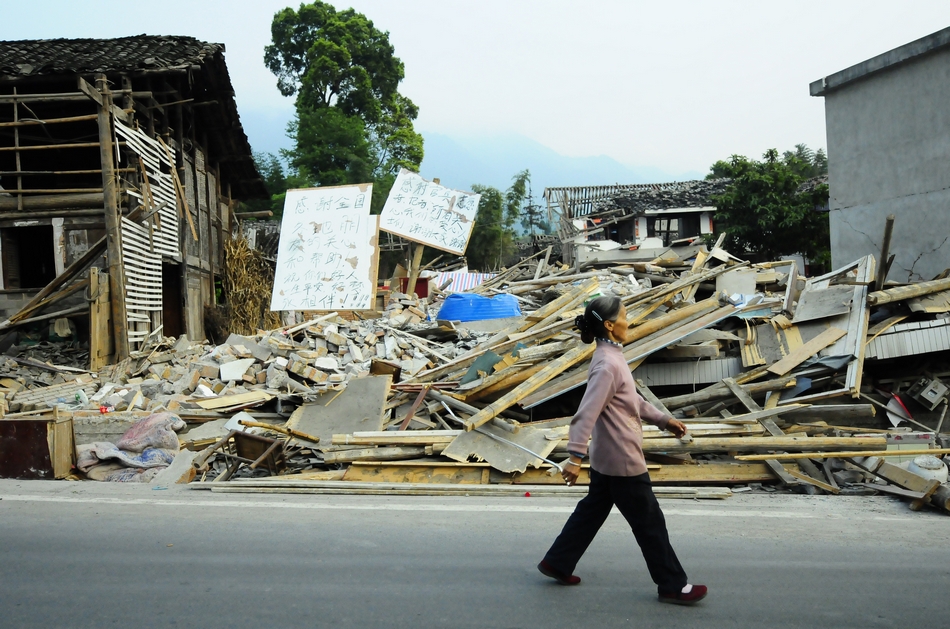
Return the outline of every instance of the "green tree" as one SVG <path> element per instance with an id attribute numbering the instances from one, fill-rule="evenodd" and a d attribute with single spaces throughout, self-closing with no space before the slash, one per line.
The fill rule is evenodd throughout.
<path id="1" fill-rule="evenodd" d="M 272 153 L 254 153 L 253 157 L 258 171 L 261 175 L 268 195 L 268 199 L 252 200 L 243 202 L 240 211 L 245 212 L 272 211 L 273 215 L 270 220 L 279 220 L 282 215 L 284 201 L 287 189 L 309 187 L 314 184 L 305 176 L 295 171 L 288 172 L 284 165 L 278 157 Z"/>
<path id="2" fill-rule="evenodd" d="M 466 251 L 466 258 L 470 269 L 485 272 L 496 270 L 501 267 L 501 261 L 504 257 L 506 235 L 505 230 L 505 198 L 501 191 L 493 187 L 476 184 L 472 186 L 472 191 L 481 195 L 475 221 Z"/>
<path id="3" fill-rule="evenodd" d="M 804 161 L 795 155 L 781 159 L 776 149 L 770 149 L 765 153 L 761 162 L 734 155 L 727 161 L 718 161 L 711 168 L 711 175 L 723 176 L 732 179 L 724 194 L 712 197 L 717 209 L 715 220 L 718 228 L 727 234 L 727 248 L 738 254 L 744 254 L 760 260 L 773 260 L 783 255 L 802 254 L 821 266 L 830 262 L 829 226 L 827 212 L 823 211 L 828 201 L 828 186 L 824 184 L 809 188 L 801 185 L 807 179 L 802 173 L 808 171 Z"/>
<path id="4" fill-rule="evenodd" d="M 481 195 L 475 222 L 466 252 L 466 257 L 470 268 L 485 271 L 498 270 L 517 252 L 514 227 L 520 219 L 524 221 L 523 212 L 530 203 L 530 174 L 527 169 L 515 175 L 511 185 L 505 193 L 493 187 L 476 184 L 472 186 L 472 191 Z"/>
<path id="5" fill-rule="evenodd" d="M 782 160 L 790 166 L 800 175 L 805 178 L 813 178 L 827 174 L 827 157 L 823 149 L 819 148 L 816 152 L 804 144 L 797 144 L 794 151 L 784 151 Z"/>
<path id="6" fill-rule="evenodd" d="M 265 48 L 265 65 L 278 77 L 277 85 L 283 95 L 295 97 L 296 116 L 288 129 L 296 147 L 284 154 L 292 167 L 305 175 L 316 185 L 335 185 L 373 181 L 374 185 L 374 211 L 379 211 L 398 170 L 403 167 L 417 172 L 423 156 L 423 138 L 412 127 L 419 111 L 412 101 L 397 91 L 404 76 L 404 67 L 389 40 L 389 34 L 376 28 L 371 20 L 352 9 L 338 11 L 328 3 L 318 1 L 301 5 L 298 11 L 288 8 L 278 11 L 272 22 L 272 44 Z"/>

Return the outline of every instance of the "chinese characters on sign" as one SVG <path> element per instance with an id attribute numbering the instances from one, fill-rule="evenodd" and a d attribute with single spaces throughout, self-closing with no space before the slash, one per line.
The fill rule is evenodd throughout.
<path id="1" fill-rule="evenodd" d="M 378 217 L 370 215 L 372 184 L 288 190 L 284 205 L 271 306 L 274 311 L 299 310 L 365 310 L 374 308 L 378 259 Z"/>
<path id="2" fill-rule="evenodd" d="M 460 255 L 464 255 L 470 237 L 478 207 L 480 195 L 472 193 L 453 190 L 431 182 L 403 168 L 394 183 L 380 217 L 380 229 L 415 242 Z"/>

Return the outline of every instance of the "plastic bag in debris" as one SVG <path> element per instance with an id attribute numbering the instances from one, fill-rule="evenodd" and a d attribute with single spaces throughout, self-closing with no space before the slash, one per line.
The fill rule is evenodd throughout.
<path id="1" fill-rule="evenodd" d="M 144 469 L 160 467 L 164 468 L 172 463 L 179 449 L 146 448 L 140 453 L 126 451 L 109 442 L 96 442 L 77 447 L 77 468 L 84 473 L 105 461 L 118 463 L 131 468 Z"/>
<path id="2" fill-rule="evenodd" d="M 180 417 L 167 411 L 153 414 L 131 426 L 115 444 L 119 449 L 134 452 L 141 452 L 148 448 L 160 448 L 178 450 L 179 442 L 176 432 L 185 428 L 186 424 Z"/>
<path id="3" fill-rule="evenodd" d="M 171 464 L 179 450 L 178 431 L 185 427 L 185 422 L 173 413 L 163 412 L 153 414 L 133 424 L 116 443 L 99 442 L 77 446 L 77 468 L 91 479 L 115 482 L 147 482 L 157 473 Z"/>

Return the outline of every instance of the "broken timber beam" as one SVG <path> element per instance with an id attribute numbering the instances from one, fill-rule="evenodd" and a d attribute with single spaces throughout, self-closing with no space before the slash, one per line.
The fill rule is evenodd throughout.
<path id="1" fill-rule="evenodd" d="M 661 400 L 669 409 L 676 409 L 686 406 L 729 398 L 734 394 L 725 385 L 720 382 L 694 393 L 687 394 L 665 398 Z M 771 391 L 791 388 L 795 386 L 797 380 L 792 375 L 756 383 L 744 384 L 740 385 L 742 389 L 751 395 L 758 395 Z"/>
<path id="2" fill-rule="evenodd" d="M 950 278 L 937 280 L 914 283 L 906 286 L 902 286 L 883 290 L 879 290 L 868 294 L 867 301 L 868 305 L 876 306 L 904 300 L 950 289 Z"/>
<path id="3" fill-rule="evenodd" d="M 465 426 L 466 431 L 472 430 L 486 423 L 503 411 L 536 390 L 567 369 L 592 355 L 596 347 L 596 342 L 588 345 L 580 345 L 548 364 L 536 374 L 510 392 L 488 405 L 477 414 L 469 419 Z M 661 330 L 691 316 L 715 309 L 718 304 L 717 299 L 710 299 L 696 304 L 691 304 L 664 314 L 629 330 L 628 339 L 632 341 Z M 638 318 L 646 314 L 642 312 L 634 315 L 630 323 L 635 324 Z"/>

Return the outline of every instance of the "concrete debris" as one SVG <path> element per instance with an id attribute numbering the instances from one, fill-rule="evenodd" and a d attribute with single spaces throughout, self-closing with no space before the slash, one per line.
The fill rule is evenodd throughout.
<path id="1" fill-rule="evenodd" d="M 727 497 L 728 489 L 862 495 L 887 493 L 911 500 L 912 505 L 946 508 L 946 483 L 917 479 L 906 467 L 921 452 L 943 458 L 950 443 L 945 424 L 950 385 L 950 284 L 942 279 L 905 286 L 881 284 L 872 255 L 820 276 L 810 277 L 792 259 L 750 265 L 717 247 L 693 246 L 670 249 L 652 260 L 568 268 L 533 255 L 470 290 L 486 296 L 504 293 L 518 298 L 524 317 L 463 323 L 438 318 L 444 293 L 430 285 L 426 299 L 390 292 L 385 309 L 371 316 L 329 313 L 278 329 L 228 337 L 220 346 L 160 336 L 124 362 L 90 373 L 28 357 L 0 358 L 0 400 L 9 416 L 71 415 L 79 447 L 103 441 L 144 417 L 163 411 L 174 413 L 189 425 L 178 437 L 189 456 L 179 456 L 164 478 L 186 482 L 194 469 L 196 486 L 216 487 L 268 476 L 267 492 L 292 485 L 295 491 L 371 483 L 403 483 L 410 494 L 421 484 L 557 486 L 561 481 L 555 466 L 565 458 L 569 419 L 583 392 L 592 348 L 579 343 L 571 325 L 595 295 L 614 294 L 625 303 L 631 330 L 623 351 L 644 397 L 688 425 L 689 437 L 681 440 L 645 425 L 643 446 L 657 487 L 714 485 L 706 497 Z M 102 467 L 93 476 L 108 478 L 116 472 Z M 237 450 L 254 454 L 234 460 Z M 261 484 L 242 491 L 264 491 Z"/>

